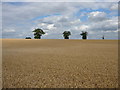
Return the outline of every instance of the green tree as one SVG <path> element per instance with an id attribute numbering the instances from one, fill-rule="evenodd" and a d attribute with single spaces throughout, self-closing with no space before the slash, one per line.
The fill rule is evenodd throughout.
<path id="1" fill-rule="evenodd" d="M 69 37 L 71 34 L 71 32 L 69 31 L 64 31 L 63 33 L 64 39 L 69 39 Z"/>
<path id="2" fill-rule="evenodd" d="M 82 37 L 82 39 L 87 39 L 88 32 L 84 31 L 83 30 L 81 34 L 80 34 Z"/>
<path id="3" fill-rule="evenodd" d="M 34 38 L 37 39 L 41 39 L 42 34 L 45 34 L 45 32 L 41 29 L 38 28 L 33 31 L 34 33 Z"/>

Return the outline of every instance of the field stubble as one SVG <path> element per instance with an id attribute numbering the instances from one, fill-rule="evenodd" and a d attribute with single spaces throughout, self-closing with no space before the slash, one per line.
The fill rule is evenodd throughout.
<path id="1" fill-rule="evenodd" d="M 34 40 L 14 39 L 3 39 L 3 73 L 3 87 L 6 88 L 114 88 L 118 86 L 118 44 L 117 40 L 43 40 L 45 39 L 39 40 Z"/>

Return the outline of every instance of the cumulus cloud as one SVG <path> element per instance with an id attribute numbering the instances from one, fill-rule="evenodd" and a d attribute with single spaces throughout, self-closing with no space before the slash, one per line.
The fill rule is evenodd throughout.
<path id="1" fill-rule="evenodd" d="M 106 20 L 100 21 L 102 22 L 97 22 L 91 23 L 90 28 L 91 30 L 95 30 L 108 31 L 112 31 L 117 30 L 118 25 L 118 21 L 117 17 L 112 17 L 114 18 L 110 18 Z"/>
<path id="2" fill-rule="evenodd" d="M 83 31 L 90 29 L 89 28 L 89 26 L 85 25 L 81 25 L 79 29 Z"/>
<path id="3" fill-rule="evenodd" d="M 105 12 L 96 11 L 94 12 L 89 13 L 88 17 L 90 21 L 98 22 L 99 20 L 99 22 L 104 20 L 107 19 L 106 14 Z"/>
<path id="4" fill-rule="evenodd" d="M 60 39 L 64 38 L 62 36 L 63 31 L 68 30 L 72 32 L 71 39 L 76 39 L 80 38 L 80 35 L 81 31 L 88 31 L 89 35 L 89 39 L 98 38 L 102 36 L 104 34 L 110 39 L 114 39 L 117 38 L 117 21 L 118 23 L 117 16 L 117 11 L 115 11 L 115 7 L 116 3 L 82 3 L 84 2 L 78 3 L 61 3 L 63 2 L 55 3 L 44 3 L 46 2 L 35 3 L 25 2 L 27 3 L 22 2 L 16 3 L 17 2 L 12 3 L 4 2 L 3 5 L 3 37 L 6 38 L 24 38 L 27 36 L 31 36 L 33 39 L 33 35 L 32 30 L 36 29 L 34 28 L 39 28 L 43 29 L 46 33 L 42 38 L 47 39 Z M 110 14 L 114 12 L 114 16 Z M 113 37 L 110 38 L 111 34 L 112 34 Z M 108 36 L 107 34 L 108 32 Z M 113 34 L 114 32 L 114 36 Z"/>
<path id="5" fill-rule="evenodd" d="M 114 10 L 118 10 L 118 4 L 113 4 L 111 8 L 109 9 Z"/>

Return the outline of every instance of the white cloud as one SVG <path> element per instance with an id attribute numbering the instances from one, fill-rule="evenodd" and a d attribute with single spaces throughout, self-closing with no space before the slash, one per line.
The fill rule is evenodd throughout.
<path id="1" fill-rule="evenodd" d="M 53 24 L 51 24 L 46 27 L 50 30 L 53 30 L 57 28 L 53 26 L 55 25 Z"/>
<path id="2" fill-rule="evenodd" d="M 90 29 L 93 30 L 99 30 L 106 31 L 113 30 L 113 31 L 117 29 L 118 25 L 118 22 L 117 17 L 113 17 L 115 18 L 110 18 L 106 20 L 104 20 L 100 22 L 94 22 L 90 24 L 88 25 L 90 25 Z"/>
<path id="3" fill-rule="evenodd" d="M 105 14 L 107 13 L 103 12 L 95 11 L 97 12 L 92 12 L 91 11 L 90 16 L 95 17 L 103 17 L 107 15 Z"/>
<path id="4" fill-rule="evenodd" d="M 42 37 L 48 39 L 62 39 L 62 32 L 66 30 L 70 30 L 72 33 L 71 38 L 74 39 L 80 38 L 80 35 L 81 31 L 85 30 L 89 32 L 89 38 L 96 38 L 104 33 L 101 31 L 108 31 L 109 33 L 108 37 L 109 35 L 110 37 L 113 30 L 116 35 L 117 25 L 117 16 L 112 16 L 108 17 L 109 15 L 109 14 L 103 11 L 94 11 L 97 9 L 104 9 L 111 10 L 111 14 L 112 13 L 112 9 L 111 9 L 114 3 L 85 3 L 81 2 L 83 3 L 17 3 L 17 6 L 16 3 L 3 3 L 3 30 L 8 30 L 8 32 L 7 32 L 2 35 L 6 38 L 7 37 L 19 38 L 23 38 L 29 35 L 29 36 L 33 37 L 33 35 L 32 30 L 35 28 L 42 28 L 47 33 Z M 84 13 L 79 10 L 81 10 L 86 8 L 92 11 L 90 12 L 85 12 L 88 14 L 81 14 Z M 82 21 L 81 18 L 82 16 L 83 18 L 86 15 L 89 17 L 85 20 L 87 21 Z M 14 27 L 15 32 L 13 31 L 15 33 L 10 33 L 11 29 Z M 76 16 L 75 16 L 78 11 L 80 11 L 80 15 Z M 92 36 L 95 35 L 95 37 Z M 8 29 L 9 26 L 9 31 Z M 115 36 L 114 34 L 113 37 Z"/>
<path id="5" fill-rule="evenodd" d="M 80 30 L 85 31 L 89 29 L 89 26 L 85 25 L 81 25 L 80 28 Z"/>
<path id="6" fill-rule="evenodd" d="M 2 32 L 7 33 L 11 33 L 16 31 L 13 29 L 7 29 L 9 30 L 5 30 Z"/>
<path id="7" fill-rule="evenodd" d="M 107 19 L 106 14 L 105 12 L 96 11 L 94 12 L 89 13 L 88 18 L 90 21 L 99 22 L 97 21 L 102 21 L 106 19 Z"/>
<path id="8" fill-rule="evenodd" d="M 109 9 L 114 10 L 118 10 L 118 4 L 113 4 L 111 8 Z"/>
<path id="9" fill-rule="evenodd" d="M 75 25 L 76 24 L 80 24 L 81 23 L 80 19 L 77 19 L 70 22 L 70 23 Z"/>

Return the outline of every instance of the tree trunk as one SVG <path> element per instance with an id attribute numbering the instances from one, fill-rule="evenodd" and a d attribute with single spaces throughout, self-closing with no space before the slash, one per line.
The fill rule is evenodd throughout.
<path id="1" fill-rule="evenodd" d="M 41 39 L 41 36 L 39 36 L 39 39 Z"/>
<path id="2" fill-rule="evenodd" d="M 69 39 L 69 37 L 67 36 L 65 36 L 64 39 Z"/>
<path id="3" fill-rule="evenodd" d="M 87 39 L 87 36 L 83 36 L 82 39 Z"/>

